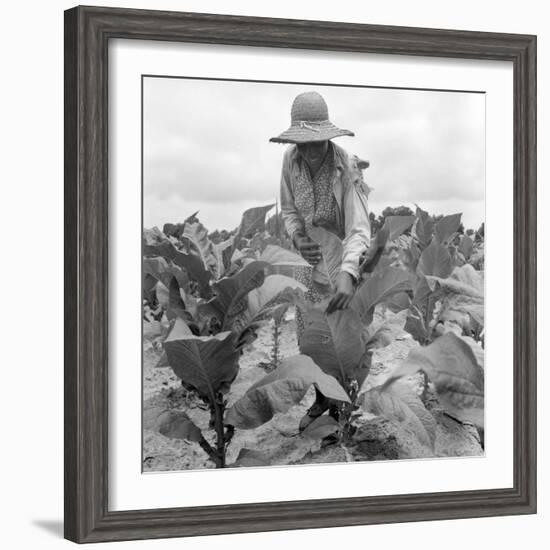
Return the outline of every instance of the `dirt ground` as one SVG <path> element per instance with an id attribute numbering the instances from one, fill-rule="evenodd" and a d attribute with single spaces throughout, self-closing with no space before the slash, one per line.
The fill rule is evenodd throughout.
<path id="1" fill-rule="evenodd" d="M 354 437 L 354 444 L 345 448 L 338 444 L 323 445 L 308 439 L 298 433 L 298 423 L 314 400 L 314 392 L 311 388 L 303 401 L 286 413 L 277 415 L 269 422 L 254 430 L 237 430 L 229 447 L 227 463 L 233 464 L 242 448 L 261 452 L 268 456 L 270 465 L 278 465 L 440 457 L 479 456 L 483 454 L 476 428 L 460 423 L 445 414 L 434 400 L 430 408 L 437 424 L 434 449 L 423 446 L 406 423 L 394 423 L 364 412 L 356 421 L 359 427 Z M 144 322 L 143 388 L 144 416 L 160 409 L 173 408 L 184 410 L 208 437 L 209 413 L 202 402 L 182 388 L 181 383 L 169 367 L 156 367 L 162 354 L 161 333 L 165 328 L 159 323 Z M 143 435 L 143 471 L 165 471 L 212 468 L 212 464 L 198 444 L 180 440 L 171 439 L 145 428 Z M 240 370 L 229 395 L 229 406 L 242 396 L 248 387 L 267 374 L 259 364 L 269 362 L 272 339 L 272 328 L 269 324 L 259 330 L 257 339 L 245 349 L 240 361 Z M 383 383 L 417 343 L 406 333 L 397 329 L 397 336 L 388 346 L 375 350 L 366 387 L 372 387 Z M 299 353 L 296 341 L 296 330 L 293 312 L 290 309 L 283 324 L 280 345 L 281 357 L 287 357 Z M 406 380 L 419 394 L 423 388 L 423 380 L 418 376 Z"/>

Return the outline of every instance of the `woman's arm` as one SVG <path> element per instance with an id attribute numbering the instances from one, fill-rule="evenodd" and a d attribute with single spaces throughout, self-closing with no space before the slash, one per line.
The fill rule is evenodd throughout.
<path id="1" fill-rule="evenodd" d="M 336 283 L 336 290 L 325 311 L 329 314 L 336 310 L 348 307 L 354 294 L 354 284 L 359 278 L 359 264 L 362 253 L 367 250 L 370 244 L 371 234 L 367 203 L 367 194 L 363 186 L 362 178 L 355 174 L 355 170 L 350 169 L 343 179 L 343 198 L 342 202 L 344 223 L 343 256 L 341 267 Z"/>
<path id="2" fill-rule="evenodd" d="M 341 270 L 350 274 L 357 280 L 359 276 L 359 265 L 361 254 L 368 249 L 371 239 L 371 231 L 369 219 L 367 200 L 367 195 L 362 186 L 362 181 L 358 179 L 354 180 L 350 178 L 350 180 L 344 188 L 343 204 L 345 228 L 345 237 L 343 241 L 343 258 Z"/>
<path id="3" fill-rule="evenodd" d="M 281 211 L 287 232 L 291 238 L 295 247 L 305 260 L 314 266 L 319 263 L 321 256 L 319 245 L 309 238 L 306 233 L 303 217 L 297 211 L 294 200 L 294 195 L 291 184 L 291 171 L 292 161 L 291 156 L 295 150 L 291 148 L 285 154 L 283 164 L 281 179 Z"/>

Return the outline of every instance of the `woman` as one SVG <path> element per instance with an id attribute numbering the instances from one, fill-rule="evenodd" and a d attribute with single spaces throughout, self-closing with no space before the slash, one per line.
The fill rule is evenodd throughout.
<path id="1" fill-rule="evenodd" d="M 354 134 L 348 130 L 340 129 L 329 121 L 327 104 L 318 92 L 306 92 L 296 96 L 291 109 L 291 127 L 277 137 L 271 138 L 271 142 L 292 144 L 284 154 L 281 181 L 281 210 L 287 232 L 302 257 L 312 265 L 313 269 L 306 268 L 296 276 L 308 287 L 306 298 L 313 303 L 330 297 L 326 314 L 349 306 L 359 274 L 359 260 L 370 244 L 370 228 L 367 204 L 367 189 L 363 182 L 361 170 L 357 164 L 356 157 L 352 158 L 340 147 L 331 141 L 335 137 Z M 335 292 L 331 292 L 320 264 L 321 256 L 320 246 L 308 235 L 314 226 L 321 226 L 342 238 L 343 250 L 342 262 L 335 286 Z M 317 400 L 301 424 L 302 429 L 329 407 L 318 392 Z M 304 326 L 301 311 L 296 311 L 298 341 L 302 335 Z"/>

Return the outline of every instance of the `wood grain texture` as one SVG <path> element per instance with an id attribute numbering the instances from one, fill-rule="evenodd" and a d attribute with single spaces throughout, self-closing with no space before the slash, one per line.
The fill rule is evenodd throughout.
<path id="1" fill-rule="evenodd" d="M 261 531 L 534 513 L 536 504 L 536 36 L 413 28 L 120 9 L 80 7 L 65 12 L 65 537 L 76 542 L 89 542 Z M 508 489 L 217 506 L 108 512 L 108 408 L 108 168 L 107 55 L 109 38 L 124 38 L 222 44 L 501 60 L 514 63 L 514 487 Z"/>

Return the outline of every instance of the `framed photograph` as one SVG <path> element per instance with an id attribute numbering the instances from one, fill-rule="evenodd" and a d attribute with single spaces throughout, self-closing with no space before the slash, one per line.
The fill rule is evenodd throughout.
<path id="1" fill-rule="evenodd" d="M 65 537 L 79 543 L 536 513 L 536 41 L 535 36 L 77 6 L 65 12 Z"/>

